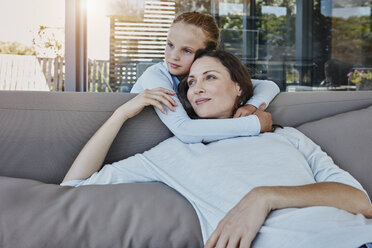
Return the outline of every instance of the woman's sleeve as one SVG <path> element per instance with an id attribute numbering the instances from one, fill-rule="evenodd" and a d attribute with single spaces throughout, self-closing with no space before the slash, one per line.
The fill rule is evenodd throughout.
<path id="1" fill-rule="evenodd" d="M 250 104 L 258 108 L 264 103 L 266 103 L 266 107 L 268 107 L 270 103 L 273 99 L 280 91 L 279 86 L 278 88 L 277 84 L 272 81 L 266 80 L 259 80 L 251 79 L 252 82 L 254 90 L 254 95 L 248 100 L 246 104 Z"/>
<path id="2" fill-rule="evenodd" d="M 153 173 L 152 173 L 137 159 L 133 156 L 128 158 L 111 164 L 107 164 L 103 166 L 101 170 L 97 171 L 88 178 L 83 180 L 73 180 L 62 183 L 61 186 L 71 186 L 76 187 L 86 185 L 95 185 L 114 184 L 125 183 L 146 182 L 157 181 Z"/>
<path id="3" fill-rule="evenodd" d="M 210 142 L 223 139 L 240 136 L 244 136 L 259 135 L 261 127 L 257 115 L 252 115 L 238 118 L 222 119 L 191 119 L 187 114 L 177 96 L 173 96 L 173 98 L 177 104 L 174 111 L 170 111 L 166 106 L 166 115 L 156 108 L 154 109 L 162 121 L 171 131 L 176 137 L 185 143 L 191 143 Z M 159 71 L 149 70 L 149 68 L 139 79 L 131 92 L 135 93 L 139 93 L 139 90 L 150 89 L 160 87 L 166 88 L 175 91 L 170 75 L 166 75 Z"/>
<path id="4" fill-rule="evenodd" d="M 336 182 L 346 184 L 366 192 L 358 181 L 352 176 L 347 172 L 338 167 L 334 162 L 330 156 L 329 156 L 316 144 L 309 138 L 295 128 L 291 128 L 285 127 L 286 135 L 290 142 L 294 144 L 296 147 L 302 154 L 307 161 L 314 176 L 315 182 Z M 282 132 L 279 129 L 278 132 Z"/>

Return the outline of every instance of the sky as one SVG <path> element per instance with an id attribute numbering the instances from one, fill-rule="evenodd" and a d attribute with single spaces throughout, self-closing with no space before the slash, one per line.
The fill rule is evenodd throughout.
<path id="1" fill-rule="evenodd" d="M 65 17 L 64 13 L 65 9 L 65 0 L 0 0 L 0 41 L 17 41 L 27 45 L 31 45 L 34 34 L 38 29 L 39 25 L 43 25 L 53 27 L 64 27 Z"/>
<path id="2" fill-rule="evenodd" d="M 65 24 L 65 0 L 0 0 L 0 41 L 16 41 L 31 46 L 33 38 L 38 30 L 40 25 L 51 27 L 64 28 Z M 88 0 L 88 4 L 87 8 L 88 14 L 88 29 L 87 33 L 88 39 L 88 57 L 96 59 L 108 59 L 109 55 L 109 19 L 105 15 L 107 9 L 102 0 Z"/>

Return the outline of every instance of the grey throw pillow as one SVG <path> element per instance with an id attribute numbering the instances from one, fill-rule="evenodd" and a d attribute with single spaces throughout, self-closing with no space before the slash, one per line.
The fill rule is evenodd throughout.
<path id="1" fill-rule="evenodd" d="M 27 179 L 19 179 L 0 176 L 0 248 L 13 248 L 18 247 L 29 248 L 90 247 L 104 248 L 127 247 L 203 247 L 203 244 L 199 222 L 192 206 L 180 195 L 172 189 L 161 183 L 143 183 L 108 185 L 94 185 L 75 188 L 43 183 Z"/>
<path id="2" fill-rule="evenodd" d="M 352 111 L 304 124 L 296 127 L 315 142 L 320 145 L 323 150 L 332 157 L 335 163 L 345 170 L 349 172 L 359 181 L 369 194 L 370 198 L 372 198 L 372 117 L 372 105 L 370 107 L 356 111 Z"/>

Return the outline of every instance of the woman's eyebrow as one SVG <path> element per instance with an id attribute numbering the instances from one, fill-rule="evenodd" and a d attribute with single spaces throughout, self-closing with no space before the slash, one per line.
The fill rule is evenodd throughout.
<path id="1" fill-rule="evenodd" d="M 213 72 L 220 73 L 216 70 L 210 70 L 203 72 L 202 76 L 203 75 L 208 74 L 208 73 Z M 189 74 L 188 78 L 195 78 L 195 76 L 191 74 Z"/>
<path id="2" fill-rule="evenodd" d="M 214 72 L 219 73 L 219 71 L 215 70 L 207 70 L 209 71 L 205 71 L 203 74 L 203 75 L 207 74 L 211 72 Z"/>

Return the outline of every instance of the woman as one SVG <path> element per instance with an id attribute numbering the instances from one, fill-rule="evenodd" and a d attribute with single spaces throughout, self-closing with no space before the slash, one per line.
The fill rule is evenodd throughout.
<path id="1" fill-rule="evenodd" d="M 314 247 L 317 241 L 323 247 L 356 247 L 368 242 L 372 242 L 372 220 L 366 219 L 372 216 L 372 207 L 368 198 L 360 184 L 350 175 L 336 166 L 331 159 L 315 144 L 300 132 L 292 128 L 280 129 L 257 136 L 232 138 L 209 143 L 186 144 L 174 137 L 168 139 L 148 151 L 104 167 L 99 171 L 107 151 L 121 126 L 125 120 L 134 116 L 146 105 L 153 105 L 161 109 L 165 106 L 172 108 L 172 100 L 164 89 L 159 89 L 141 94 L 119 107 L 103 126 L 97 131 L 78 156 L 65 178 L 62 185 L 78 186 L 82 185 L 155 181 L 161 181 L 178 191 L 190 201 L 199 217 L 204 241 L 207 247 L 294 247 Z M 202 118 L 231 118 L 239 105 L 252 95 L 252 86 L 245 68 L 236 57 L 224 51 L 200 51 L 196 55 L 187 80 L 180 84 L 180 98 L 191 106 L 196 115 Z M 268 115 L 258 109 L 255 114 L 260 115 Z"/>

